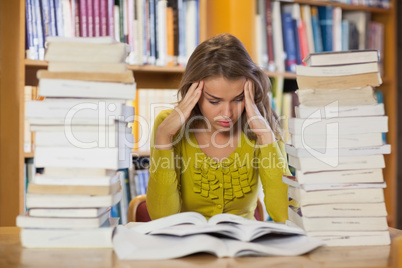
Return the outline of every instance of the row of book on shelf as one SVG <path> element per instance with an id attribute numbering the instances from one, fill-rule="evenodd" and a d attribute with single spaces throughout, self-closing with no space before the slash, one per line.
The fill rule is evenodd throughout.
<path id="1" fill-rule="evenodd" d="M 311 54 L 305 60 L 307 66 L 297 66 L 296 71 L 298 88 L 297 92 L 299 104 L 295 111 L 296 117 L 288 119 L 288 129 L 291 142 L 285 146 L 288 154 L 289 164 L 293 169 L 294 176 L 284 176 L 282 181 L 289 185 L 288 196 L 291 203 L 288 210 L 290 224 L 294 224 L 304 229 L 308 235 L 321 238 L 329 245 L 338 246 L 365 245 L 389 245 L 390 241 L 384 197 L 385 183 L 382 170 L 385 166 L 384 154 L 390 154 L 391 150 L 390 145 L 384 143 L 383 134 L 388 132 L 388 117 L 384 114 L 384 103 L 379 103 L 374 93 L 374 87 L 380 86 L 382 82 L 378 66 L 379 56 L 376 50 L 354 51 Z"/>
<path id="2" fill-rule="evenodd" d="M 295 72 L 296 65 L 304 64 L 302 60 L 310 53 L 314 53 L 326 51 L 344 51 L 358 49 L 376 49 L 380 51 L 380 70 L 382 67 L 382 60 L 384 48 L 384 26 L 382 23 L 371 21 L 371 13 L 366 11 L 348 10 L 344 10 L 340 7 L 330 5 L 322 6 L 316 6 L 304 4 L 292 3 L 281 3 L 280 1 L 268 0 L 257 0 L 257 12 L 255 17 L 256 59 L 257 63 L 264 68 L 270 71 L 285 71 Z"/>
<path id="3" fill-rule="evenodd" d="M 370 7 L 389 8 L 390 8 L 390 0 L 332 0 L 330 1 L 335 2 L 353 5 L 360 5 Z"/>
<path id="4" fill-rule="evenodd" d="M 130 64 L 141 65 L 145 64 L 158 65 L 185 65 L 189 56 L 200 41 L 200 23 L 207 23 L 200 20 L 204 0 L 121 0 L 117 1 L 75 0 L 26 0 L 26 31 L 27 35 L 26 50 L 28 59 L 44 59 L 44 52 L 46 48 L 45 39 L 51 36 L 77 37 L 110 36 L 119 41 L 130 45 L 130 52 L 126 60 Z M 360 49 L 379 49 L 381 64 L 384 44 L 384 27 L 382 23 L 371 21 L 370 13 L 365 11 L 346 10 L 330 5 L 325 6 L 301 5 L 297 3 L 284 3 L 272 0 L 254 0 L 257 6 L 255 17 L 256 61 L 264 68 L 270 71 L 288 71 L 295 72 L 295 66 L 302 63 L 302 59 L 314 52 Z M 367 4 L 372 6 L 389 7 L 388 1 Z M 360 1 L 358 5 L 366 5 Z"/>
<path id="5" fill-rule="evenodd" d="M 139 65 L 145 64 L 160 65 L 168 65 L 185 64 L 188 58 L 199 42 L 199 5 L 198 0 L 117 0 L 26 0 L 26 33 L 27 38 L 26 49 L 28 59 L 44 60 L 46 45 L 45 41 L 49 36 L 70 37 L 90 37 L 111 36 L 116 40 L 130 45 L 130 52 L 127 58 L 127 63 Z"/>
<path id="6" fill-rule="evenodd" d="M 69 63 L 78 65 L 82 62 L 92 67 L 92 71 L 65 71 L 41 70 L 37 72 L 39 83 L 37 94 L 45 98 L 40 101 L 36 100 L 26 101 L 25 114 L 31 131 L 35 131 L 35 147 L 33 161 L 33 166 L 43 168 L 43 174 L 35 174 L 28 184 L 25 203 L 28 212 L 17 217 L 17 226 L 21 227 L 21 244 L 26 247 L 112 247 L 111 235 L 118 222 L 118 218 L 110 217 L 110 209 L 124 199 L 123 205 L 128 203 L 127 194 L 123 194 L 126 176 L 124 171 L 132 167 L 132 150 L 134 142 L 131 129 L 127 125 L 134 120 L 134 108 L 126 103 L 133 100 L 136 94 L 136 83 L 131 71 L 122 70 L 112 73 L 108 71 L 107 64 L 123 63 L 128 52 L 125 44 L 110 42 L 103 39 L 93 39 L 86 41 L 74 39 L 53 38 L 49 42 L 45 57 L 50 63 L 66 61 L 65 55 L 58 52 L 60 48 L 68 46 L 75 50 L 66 59 Z M 104 53 L 104 57 L 93 57 L 88 51 L 100 55 Z M 98 62 L 105 70 L 97 69 Z"/>

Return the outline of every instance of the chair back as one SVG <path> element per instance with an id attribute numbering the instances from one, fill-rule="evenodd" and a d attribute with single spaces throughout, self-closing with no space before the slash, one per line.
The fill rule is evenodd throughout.
<path id="1" fill-rule="evenodd" d="M 146 222 L 151 221 L 151 219 L 147 210 L 146 201 L 146 195 L 139 195 L 130 201 L 128 212 L 128 222 Z"/>

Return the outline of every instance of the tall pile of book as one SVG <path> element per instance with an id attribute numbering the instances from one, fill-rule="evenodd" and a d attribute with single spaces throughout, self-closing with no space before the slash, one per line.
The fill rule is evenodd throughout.
<path id="1" fill-rule="evenodd" d="M 374 50 L 355 51 L 319 53 L 310 54 L 305 60 L 307 66 L 297 66 L 297 75 L 299 106 L 295 108 L 296 118 L 289 119 L 289 132 L 291 136 L 291 144 L 286 145 L 290 165 L 295 169 L 295 176 L 282 178 L 289 186 L 288 195 L 292 205 L 288 209 L 290 224 L 295 224 L 301 227 L 310 235 L 325 240 L 329 246 L 384 245 L 390 242 L 383 191 L 386 186 L 381 170 L 385 167 L 384 154 L 390 154 L 390 147 L 383 138 L 388 129 L 388 117 L 384 115 L 384 104 L 378 102 L 373 88 L 382 84 L 378 66 L 378 52 Z"/>
<path id="2" fill-rule="evenodd" d="M 133 136 L 127 124 L 134 121 L 134 107 L 124 104 L 135 99 L 136 85 L 132 72 L 127 70 L 124 62 L 128 52 L 127 45 L 115 42 L 112 38 L 49 38 L 45 58 L 49 63 L 48 70 L 41 70 L 37 72 L 39 83 L 38 95 L 45 97 L 44 101 L 29 101 L 26 107 L 26 115 L 32 131 L 36 132 L 34 160 L 35 167 L 44 167 L 44 174 L 37 174 L 28 186 L 26 197 L 26 206 L 28 210 L 24 215 L 17 216 L 17 226 L 21 227 L 21 242 L 24 247 L 112 247 L 112 233 L 119 219 L 110 217 L 110 208 L 118 203 L 122 198 L 122 173 L 117 170 L 128 168 L 132 165 Z"/>

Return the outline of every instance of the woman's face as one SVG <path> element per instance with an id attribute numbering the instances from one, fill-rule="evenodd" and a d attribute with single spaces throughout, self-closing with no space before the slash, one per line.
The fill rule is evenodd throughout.
<path id="1" fill-rule="evenodd" d="M 229 131 L 236 123 L 241 116 L 245 107 L 244 98 L 244 86 L 246 82 L 246 78 L 242 78 L 235 80 L 228 80 L 222 76 L 218 76 L 204 80 L 204 87 L 198 104 L 202 114 L 209 123 L 212 131 Z"/>

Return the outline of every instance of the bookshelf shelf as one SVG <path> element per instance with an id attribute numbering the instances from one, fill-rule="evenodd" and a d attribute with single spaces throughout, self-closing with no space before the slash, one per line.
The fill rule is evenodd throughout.
<path id="1" fill-rule="evenodd" d="M 34 156 L 34 152 L 30 152 L 28 153 L 24 153 L 24 158 L 33 158 Z"/>
<path id="2" fill-rule="evenodd" d="M 150 151 L 133 151 L 132 154 L 133 157 L 145 157 L 150 156 Z"/>
<path id="3" fill-rule="evenodd" d="M 24 85 L 37 85 L 36 72 L 41 69 L 46 69 L 48 65 L 45 61 L 24 60 L 25 48 L 25 0 L 20 0 L 14 1 L 0 1 L 0 74 L 2 78 L 0 82 L 0 146 L 1 150 L 0 155 L 0 226 L 15 226 L 16 215 L 23 213 L 24 203 L 24 158 L 31 155 L 23 153 L 24 107 Z M 289 1 L 281 0 L 280 3 L 295 3 L 319 6 L 331 5 L 346 10 L 358 10 L 372 13 L 371 19 L 385 25 L 384 70 L 385 76 L 381 89 L 383 90 L 386 113 L 389 117 L 389 131 L 387 135 L 387 141 L 391 144 L 393 154 L 385 156 L 386 166 L 383 173 L 387 183 L 385 196 L 389 217 L 389 226 L 395 226 L 396 212 L 397 155 L 395 152 L 397 148 L 397 88 L 396 61 L 397 57 L 396 36 L 397 31 L 396 12 L 397 0 L 391 0 L 389 9 L 361 6 L 348 5 L 329 1 L 307 0 L 297 0 Z M 255 1 L 234 0 L 200 0 L 200 4 L 209 16 L 201 16 L 202 35 L 204 39 L 220 33 L 227 32 L 237 36 L 245 45 L 251 55 L 255 55 L 254 35 L 255 17 L 256 5 Z M 131 66 L 127 67 L 133 71 L 138 88 L 177 88 L 185 67 L 175 66 Z M 269 77 L 283 77 L 287 79 L 296 79 L 295 74 L 286 72 L 266 72 Z M 149 155 L 149 152 L 133 152 L 133 155 Z"/>
<path id="4" fill-rule="evenodd" d="M 285 3 L 295 3 L 311 5 L 318 6 L 325 6 L 329 5 L 342 8 L 344 10 L 353 10 L 366 11 L 372 13 L 378 13 L 391 14 L 391 9 L 395 7 L 392 4 L 389 9 L 374 7 L 370 7 L 362 5 L 355 5 L 340 3 L 329 1 L 324 1 L 304 0 L 280 0 L 280 2 Z"/>

